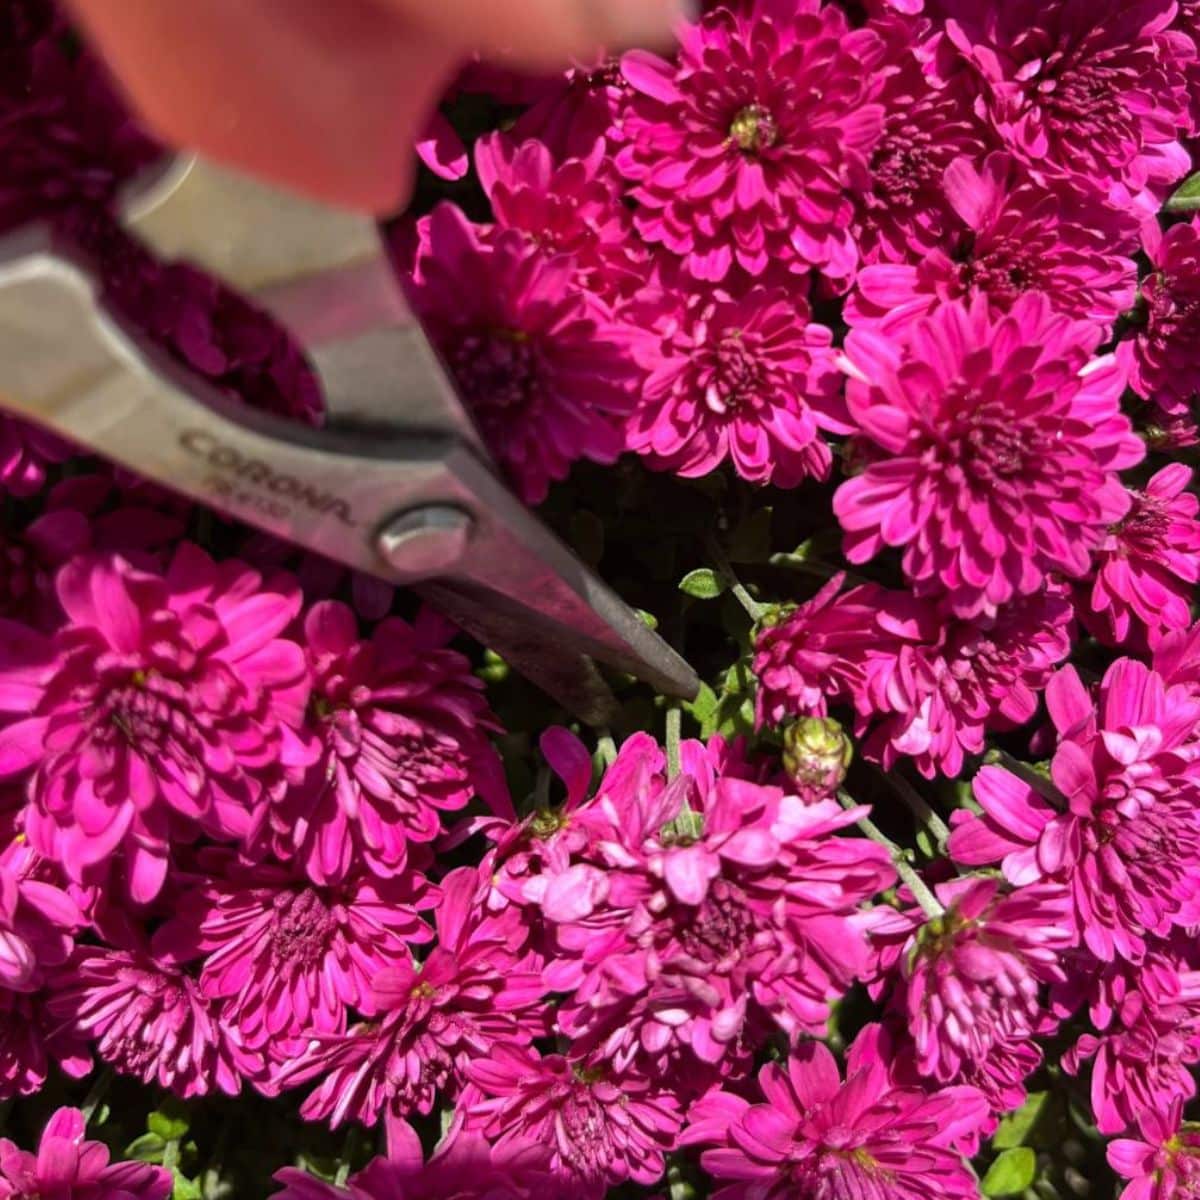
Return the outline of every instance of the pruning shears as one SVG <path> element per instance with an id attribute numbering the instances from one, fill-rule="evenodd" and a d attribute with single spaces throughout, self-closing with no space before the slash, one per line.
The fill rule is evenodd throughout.
<path id="1" fill-rule="evenodd" d="M 155 352 L 109 310 L 87 263 L 46 226 L 28 226 L 0 240 L 0 405 L 122 466 L 239 520 L 355 569 L 414 589 L 586 723 L 607 725 L 616 703 L 595 663 L 634 675 L 667 695 L 690 698 L 699 686 L 693 670 L 506 488 L 396 278 L 380 231 L 374 221 L 286 192 L 196 158 L 180 158 L 129 190 L 118 205 L 121 225 L 164 261 L 184 260 L 211 273 L 281 322 L 303 347 L 323 393 L 327 422 L 319 430 L 229 401 L 202 379 Z"/>

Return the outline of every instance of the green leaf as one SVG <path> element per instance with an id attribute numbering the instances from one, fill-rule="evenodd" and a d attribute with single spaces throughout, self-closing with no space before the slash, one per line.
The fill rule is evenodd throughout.
<path id="1" fill-rule="evenodd" d="M 1030 1135 L 1046 1108 L 1049 1094 L 1045 1092 L 1031 1093 L 1023 1106 L 1002 1118 L 991 1143 L 994 1149 L 1004 1150 L 1024 1145 L 1028 1142 Z"/>
<path id="2" fill-rule="evenodd" d="M 700 688 L 694 700 L 684 704 L 684 708 L 696 721 L 702 725 L 715 713 L 719 703 L 717 695 L 707 683 L 701 683 Z"/>
<path id="3" fill-rule="evenodd" d="M 180 1140 L 187 1134 L 189 1127 L 186 1115 L 180 1107 L 165 1102 L 160 1109 L 148 1115 L 147 1124 L 148 1130 L 164 1141 Z"/>
<path id="4" fill-rule="evenodd" d="M 701 599 L 713 599 L 721 595 L 726 589 L 726 585 L 723 579 L 713 570 L 709 568 L 699 568 L 688 573 L 681 581 L 679 585 L 679 590 L 694 598 Z"/>
<path id="5" fill-rule="evenodd" d="M 1003 1151 L 990 1167 L 982 1183 L 983 1195 L 989 1197 L 1002 1197 L 1018 1195 L 1034 1184 L 1037 1168 L 1035 1152 L 1031 1148 L 1021 1146 Z"/>
<path id="6" fill-rule="evenodd" d="M 772 509 L 767 506 L 750 514 L 736 527 L 731 536 L 729 547 L 729 557 L 733 562 L 750 564 L 766 562 L 771 556 L 771 535 Z"/>
<path id="7" fill-rule="evenodd" d="M 125 1148 L 124 1156 L 138 1161 L 150 1163 L 161 1163 L 165 1147 L 164 1140 L 154 1133 L 146 1133 L 133 1141 Z"/>
<path id="8" fill-rule="evenodd" d="M 198 1181 L 191 1180 L 176 1171 L 171 1200 L 204 1200 L 203 1192 Z"/>
<path id="9" fill-rule="evenodd" d="M 1164 209 L 1167 213 L 1176 214 L 1184 214 L 1200 212 L 1200 171 L 1187 179 L 1172 195 L 1165 204 Z"/>

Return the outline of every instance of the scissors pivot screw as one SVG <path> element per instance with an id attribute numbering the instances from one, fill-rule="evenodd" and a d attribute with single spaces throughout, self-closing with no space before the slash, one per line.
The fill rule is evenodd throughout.
<path id="1" fill-rule="evenodd" d="M 473 525 L 472 516 L 458 508 L 448 505 L 429 505 L 401 513 L 386 522 L 376 537 L 376 549 L 393 569 L 416 580 L 447 571 L 460 561 L 470 541 Z"/>

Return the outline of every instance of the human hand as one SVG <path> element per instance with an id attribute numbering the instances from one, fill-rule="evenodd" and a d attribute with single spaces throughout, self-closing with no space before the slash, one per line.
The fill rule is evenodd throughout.
<path id="1" fill-rule="evenodd" d="M 378 213 L 393 211 L 408 196 L 414 167 L 411 149 L 448 79 L 465 56 L 476 52 L 514 67 L 541 70 L 563 67 L 573 57 L 587 58 L 599 48 L 662 44 L 688 7 L 688 0 L 67 0 L 84 29 L 107 60 L 151 131 L 170 145 L 201 151 L 219 160 L 334 203 Z"/>

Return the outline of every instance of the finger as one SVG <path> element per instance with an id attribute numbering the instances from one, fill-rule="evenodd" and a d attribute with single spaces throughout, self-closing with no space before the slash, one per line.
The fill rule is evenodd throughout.
<path id="1" fill-rule="evenodd" d="M 560 68 L 571 59 L 589 57 L 602 47 L 622 49 L 638 46 L 653 48 L 668 46 L 680 21 L 695 14 L 693 0 L 442 0 L 436 4 L 425 0 L 381 0 L 417 27 L 424 28 L 448 42 L 515 65 L 537 68 Z"/>
<path id="2" fill-rule="evenodd" d="M 170 145 L 201 151 L 219 160 L 333 202 L 375 213 L 392 212 L 408 195 L 413 168 L 412 146 L 461 52 L 414 28 L 394 8 L 368 0 L 208 0 L 185 4 L 175 0 L 71 0 L 88 35 L 106 57 L 150 129 Z"/>

